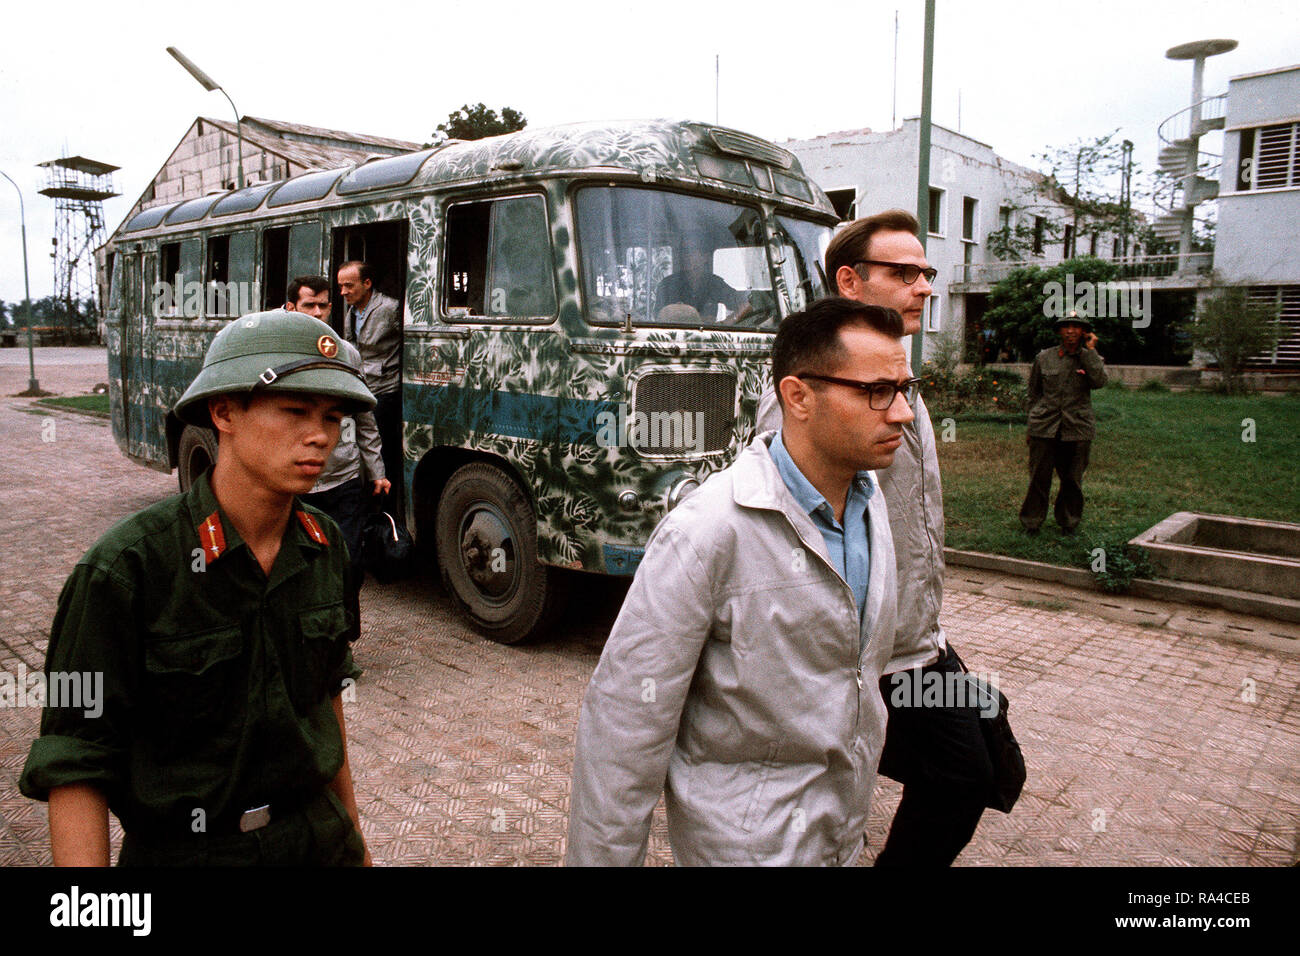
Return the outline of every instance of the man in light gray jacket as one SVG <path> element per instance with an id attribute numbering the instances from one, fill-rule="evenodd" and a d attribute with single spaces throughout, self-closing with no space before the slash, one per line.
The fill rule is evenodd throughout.
<path id="1" fill-rule="evenodd" d="M 895 606 L 895 568 L 887 512 L 870 470 L 887 466 L 894 456 L 915 390 L 900 341 L 903 321 L 895 311 L 829 298 L 785 319 L 773 345 L 773 374 L 786 415 L 781 432 L 760 434 L 729 468 L 715 474 L 657 526 L 585 695 L 576 738 L 567 859 L 570 865 L 636 865 L 644 860 L 652 813 L 661 792 L 666 796 L 670 839 L 677 864 L 852 864 L 860 853 L 886 724 L 877 682 L 892 649 Z"/>
<path id="2" fill-rule="evenodd" d="M 362 370 L 366 383 L 378 402 L 374 412 L 380 435 L 385 472 L 393 487 L 393 500 L 386 503 L 386 510 L 395 513 L 402 512 L 403 424 L 401 384 L 403 319 L 401 303 L 374 288 L 374 277 L 371 265 L 351 259 L 340 266 L 337 275 L 340 292 L 347 305 L 344 318 L 344 338 L 355 345 L 360 353 Z"/>
<path id="3" fill-rule="evenodd" d="M 879 866 L 948 867 L 972 838 L 993 787 L 993 769 L 979 723 L 979 705 L 954 691 L 959 685 L 949 678 L 962 667 L 940 624 L 944 569 L 944 515 L 934 431 L 922 396 L 914 402 L 915 419 L 903 428 L 903 442 L 892 466 L 880 472 L 880 485 L 887 503 L 897 562 L 898 611 L 893 653 L 879 687 L 889 712 L 888 733 L 879 771 L 905 785 L 887 840 L 874 863 Z M 919 334 L 935 274 L 918 239 L 918 220 L 905 210 L 890 210 L 854 221 L 838 232 L 826 250 L 825 273 L 840 296 L 897 310 L 903 317 L 906 335 Z M 758 429 L 780 428 L 781 411 L 767 394 L 759 403 Z M 929 699 L 910 690 L 936 678 L 945 690 L 941 700 Z"/>

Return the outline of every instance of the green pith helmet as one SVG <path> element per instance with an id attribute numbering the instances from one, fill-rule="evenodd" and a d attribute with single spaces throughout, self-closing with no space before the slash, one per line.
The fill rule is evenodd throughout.
<path id="1" fill-rule="evenodd" d="M 360 370 L 340 357 L 339 337 L 322 321 L 304 313 L 277 310 L 244 315 L 218 331 L 207 351 L 202 368 L 174 408 L 176 415 L 188 424 L 211 426 L 206 399 L 228 393 L 252 394 L 262 391 L 284 391 L 319 394 L 346 399 L 355 411 L 374 409 L 376 401 L 362 379 Z"/>
<path id="2" fill-rule="evenodd" d="M 1080 325 L 1085 333 L 1092 331 L 1092 323 L 1086 318 L 1079 317 L 1077 311 L 1073 310 L 1067 315 L 1059 318 L 1054 322 L 1054 327 L 1058 332 L 1064 325 Z"/>

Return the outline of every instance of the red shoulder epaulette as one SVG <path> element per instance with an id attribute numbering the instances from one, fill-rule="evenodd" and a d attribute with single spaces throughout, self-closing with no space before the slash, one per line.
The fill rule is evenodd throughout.
<path id="1" fill-rule="evenodd" d="M 219 512 L 215 511 L 196 526 L 203 550 L 205 562 L 209 564 L 217 560 L 226 551 L 226 545 L 223 528 L 219 516 Z"/>
<path id="2" fill-rule="evenodd" d="M 329 542 L 320 525 L 315 518 L 303 510 L 297 510 L 296 513 L 299 520 L 312 540 L 323 545 L 328 546 Z"/>

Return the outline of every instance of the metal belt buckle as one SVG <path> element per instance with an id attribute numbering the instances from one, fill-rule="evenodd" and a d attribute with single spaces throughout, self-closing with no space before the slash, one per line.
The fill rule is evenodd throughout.
<path id="1" fill-rule="evenodd" d="M 246 810 L 241 816 L 239 822 L 239 830 L 244 833 L 250 832 L 266 826 L 271 821 L 270 804 Z"/>

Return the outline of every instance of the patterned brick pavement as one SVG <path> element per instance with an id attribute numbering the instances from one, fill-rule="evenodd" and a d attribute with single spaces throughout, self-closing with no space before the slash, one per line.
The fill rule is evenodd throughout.
<path id="1" fill-rule="evenodd" d="M 1011 816 L 990 812 L 959 862 L 968 865 L 1230 865 L 1295 863 L 1300 849 L 1300 628 L 1152 602 L 1121 601 L 984 572 L 950 569 L 944 621 L 971 667 L 998 673 L 1031 771 L 1025 792 Z M 594 582 L 552 642 L 528 648 L 499 648 L 458 621 L 433 574 L 390 585 L 369 582 L 363 592 L 363 636 L 354 654 L 366 671 L 348 708 L 350 750 L 366 837 L 379 864 L 556 864 L 563 853 L 573 735 L 579 701 L 623 592 L 616 581 Z M 0 671 L 40 668 L 58 590 L 77 557 L 112 522 L 175 490 L 175 478 L 138 467 L 120 456 L 105 422 L 72 413 L 37 411 L 24 399 L 0 397 Z M 0 708 L 0 865 L 48 863 L 45 806 L 20 797 L 15 784 L 40 716 L 35 709 Z M 52 349 L 38 351 L 38 377 L 46 390 L 77 394 L 105 379 L 101 351 Z M 878 787 L 867 837 L 871 848 L 881 845 L 900 791 L 887 779 Z M 25 388 L 28 369 L 7 349 L 0 356 L 0 396 Z M 660 807 L 650 844 L 650 863 L 672 862 Z M 1264 635 L 1267 647 L 1231 639 L 1251 632 Z"/>

